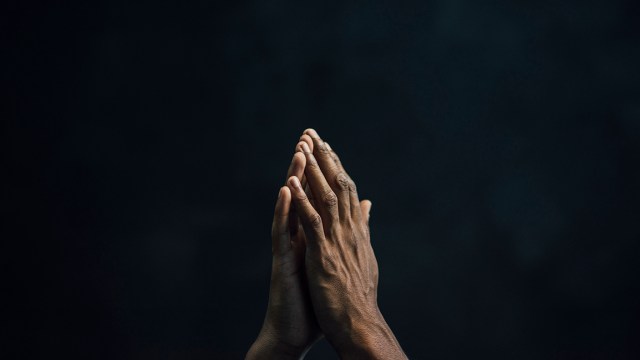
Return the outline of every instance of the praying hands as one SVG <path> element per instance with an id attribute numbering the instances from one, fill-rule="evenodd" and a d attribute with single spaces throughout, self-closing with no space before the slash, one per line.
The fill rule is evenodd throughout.
<path id="1" fill-rule="evenodd" d="M 316 341 L 324 336 L 342 359 L 403 359 L 407 358 L 379 310 L 377 302 L 378 266 L 370 241 L 369 224 L 370 200 L 360 201 L 355 184 L 343 167 L 336 153 L 320 138 L 314 129 L 306 129 L 298 142 L 287 175 L 286 185 L 279 189 L 272 226 L 272 269 L 268 308 L 262 328 L 245 359 L 301 359 Z"/>

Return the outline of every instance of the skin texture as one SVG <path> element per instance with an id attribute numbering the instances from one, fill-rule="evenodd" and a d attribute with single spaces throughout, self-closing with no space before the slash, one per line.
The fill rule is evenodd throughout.
<path id="1" fill-rule="evenodd" d="M 345 171 L 338 157 L 313 129 L 307 129 L 300 139 L 287 174 L 287 184 L 280 189 L 272 223 L 272 273 L 268 308 L 261 331 L 247 354 L 247 359 L 301 359 L 312 345 L 324 334 L 343 359 L 405 359 L 406 357 L 378 309 L 377 300 L 378 266 L 369 239 L 368 219 L 372 203 L 367 200 L 359 201 L 354 183 Z"/>
<path id="2" fill-rule="evenodd" d="M 303 142 L 302 146 L 306 161 L 304 173 L 316 205 L 310 202 L 297 176 L 291 176 L 287 183 L 306 236 L 305 266 L 311 300 L 317 320 L 327 339 L 343 359 L 407 359 L 395 337 L 382 316 L 377 303 L 378 265 L 371 245 L 368 221 L 368 211 L 363 213 L 362 208 L 370 208 L 370 202 L 360 203 L 355 184 L 346 172 L 336 154 L 324 142 L 312 128 L 305 131 L 313 140 L 313 149 Z"/>
<path id="3" fill-rule="evenodd" d="M 272 268 L 269 301 L 264 322 L 258 337 L 247 354 L 247 359 L 271 359 L 275 358 L 292 359 L 298 359 L 304 356 L 313 343 L 320 339 L 322 335 L 311 306 L 305 274 L 304 261 L 306 240 L 297 216 L 291 205 L 291 193 L 287 187 L 283 186 L 279 191 L 272 224 Z M 298 145 L 296 149 L 300 150 L 294 154 L 287 176 L 297 176 L 303 178 L 306 160 Z M 312 145 L 311 139 L 307 136 L 302 136 L 301 141 Z"/>

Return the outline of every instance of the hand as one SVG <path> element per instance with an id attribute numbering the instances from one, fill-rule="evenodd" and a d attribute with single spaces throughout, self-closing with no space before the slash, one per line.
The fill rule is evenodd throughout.
<path id="1" fill-rule="evenodd" d="M 305 235 L 298 221 L 298 217 L 291 205 L 291 194 L 288 187 L 284 186 L 280 190 L 276 204 L 272 228 L 272 267 L 270 291 L 267 313 L 262 328 L 258 337 L 247 354 L 247 359 L 301 359 L 308 350 L 322 335 L 313 312 L 307 288 L 304 263 L 306 243 Z M 287 175 L 302 178 L 306 160 L 298 145 Z M 304 134 L 300 140 L 309 146 L 313 146 L 311 138 Z"/>
<path id="2" fill-rule="evenodd" d="M 297 175 L 291 176 L 287 183 L 306 235 L 307 245 L 305 265 L 311 299 L 318 322 L 327 339 L 343 358 L 407 359 L 382 315 L 377 304 L 378 267 L 370 241 L 368 222 L 368 211 L 372 203 L 366 201 L 360 202 L 355 185 L 342 166 L 336 154 L 320 138 L 314 130 L 309 129 L 304 132 L 313 139 L 313 149 L 305 143 L 301 143 L 306 159 L 305 174 L 307 183 L 316 202 L 312 205 Z"/>

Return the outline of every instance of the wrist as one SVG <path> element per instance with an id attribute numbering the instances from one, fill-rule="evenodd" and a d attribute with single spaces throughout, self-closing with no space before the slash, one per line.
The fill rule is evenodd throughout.
<path id="1" fill-rule="evenodd" d="M 340 334 L 328 339 L 340 356 L 341 359 L 407 359 L 398 342 L 394 335 L 378 308 L 376 308 L 365 315 L 346 323 L 350 325 L 344 327 Z"/>
<path id="2" fill-rule="evenodd" d="M 250 348 L 246 356 L 246 360 L 251 360 L 282 359 L 286 360 L 293 359 L 302 359 L 311 346 L 303 347 L 294 346 L 282 341 L 268 330 L 263 329 Z"/>

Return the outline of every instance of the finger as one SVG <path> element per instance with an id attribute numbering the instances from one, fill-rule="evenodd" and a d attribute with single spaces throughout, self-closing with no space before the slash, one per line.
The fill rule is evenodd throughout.
<path id="1" fill-rule="evenodd" d="M 305 179 L 302 180 L 302 186 L 311 204 L 314 208 L 317 208 L 315 204 L 315 199 L 314 201 L 313 193 L 311 189 L 306 181 L 306 176 Z"/>
<path id="2" fill-rule="evenodd" d="M 320 138 L 314 129 L 308 129 L 304 132 L 314 141 L 315 149 L 314 154 L 318 153 L 317 158 L 319 163 L 327 181 L 338 198 L 338 213 L 340 219 L 344 219 L 351 215 L 351 205 L 350 201 L 349 188 L 348 184 L 350 179 L 348 175 L 344 170 L 338 158 L 331 150 L 330 146 Z"/>
<path id="3" fill-rule="evenodd" d="M 296 176 L 300 178 L 304 174 L 304 170 L 306 162 L 306 158 L 304 154 L 300 151 L 295 153 L 294 154 L 290 165 L 287 174 L 287 179 L 292 176 Z"/>
<path id="4" fill-rule="evenodd" d="M 358 223 L 362 221 L 362 212 L 355 182 L 349 178 L 349 191 L 351 215 L 352 219 Z"/>
<path id="5" fill-rule="evenodd" d="M 300 152 L 296 152 L 293 156 L 291 163 L 287 172 L 287 179 L 292 176 L 296 176 L 300 178 L 304 174 L 304 170 L 306 162 L 306 158 L 300 149 Z M 299 229 L 298 218 L 297 213 L 295 207 L 291 207 L 289 213 L 289 228 L 290 234 L 293 238 L 297 238 L 296 236 Z"/>
<path id="6" fill-rule="evenodd" d="M 338 171 L 338 173 L 335 180 L 337 189 L 336 193 L 339 199 L 339 213 L 341 219 L 345 218 L 350 215 L 351 211 L 351 200 L 349 192 L 349 183 L 351 179 L 344 169 L 340 160 L 337 155 L 332 149 L 329 143 L 325 142 L 325 145 L 329 151 L 330 156 L 333 160 Z"/>
<path id="7" fill-rule="evenodd" d="M 299 140 L 299 141 L 303 141 L 307 143 L 312 151 L 314 150 L 314 146 L 312 138 L 308 135 L 306 134 L 302 134 Z"/>
<path id="8" fill-rule="evenodd" d="M 338 185 L 336 182 L 336 178 L 339 172 L 336 163 L 331 155 L 329 149 L 325 145 L 324 141 L 322 140 L 314 129 L 307 129 L 303 132 L 313 140 L 313 145 L 312 152 L 315 157 L 316 158 L 321 170 L 331 187 L 336 193 L 340 190 Z"/>
<path id="9" fill-rule="evenodd" d="M 329 228 L 338 218 L 338 199 L 332 188 L 329 185 L 314 156 L 311 152 L 306 142 L 301 142 L 306 160 L 305 173 L 308 185 L 312 192 L 315 201 L 314 203 L 324 222 Z"/>
<path id="10" fill-rule="evenodd" d="M 345 171 L 341 162 L 337 154 L 332 148 L 328 142 L 324 142 L 326 146 L 329 151 L 332 158 L 336 164 L 338 171 L 345 172 Z"/>
<path id="11" fill-rule="evenodd" d="M 326 141 L 325 144 L 329 150 L 339 172 L 336 178 L 337 185 L 340 189 L 340 193 L 338 195 L 339 199 L 346 202 L 345 198 L 349 199 L 348 201 L 349 205 L 346 210 L 341 208 L 341 218 L 343 215 L 343 211 L 350 215 L 351 217 L 360 221 L 362 212 L 360 208 L 360 204 L 355 183 L 348 174 L 344 168 L 341 161 L 336 153 Z"/>
<path id="12" fill-rule="evenodd" d="M 372 202 L 368 200 L 361 200 L 360 203 L 361 212 L 366 225 L 369 226 L 370 212 L 372 206 Z"/>
<path id="13" fill-rule="evenodd" d="M 319 242 L 324 240 L 324 235 L 323 224 L 321 216 L 318 214 L 309 201 L 297 177 L 292 176 L 287 182 L 287 186 L 291 192 L 293 201 L 298 211 L 298 214 L 308 242 L 307 244 L 318 244 Z"/>
<path id="14" fill-rule="evenodd" d="M 295 149 L 296 153 L 300 153 L 304 155 L 301 156 L 305 158 L 305 166 L 306 164 L 306 157 L 305 157 L 303 152 L 302 143 L 307 143 L 307 145 L 312 144 L 311 138 L 303 135 L 297 144 Z M 304 168 L 302 168 L 302 171 L 299 175 L 298 173 L 294 174 L 288 174 L 287 180 L 290 176 L 295 176 L 299 178 L 301 182 L 303 189 L 307 190 L 307 182 L 306 177 L 304 174 Z M 313 200 L 311 197 L 311 202 L 313 205 Z M 308 191 L 306 195 L 309 195 Z"/>
<path id="15" fill-rule="evenodd" d="M 291 198 L 291 194 L 289 188 L 283 185 L 280 189 L 274 212 L 274 216 L 272 224 L 272 251 L 273 255 L 279 255 L 284 253 L 290 249 L 289 221 Z"/>

